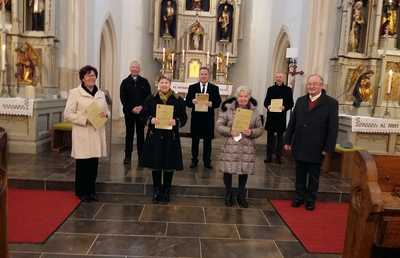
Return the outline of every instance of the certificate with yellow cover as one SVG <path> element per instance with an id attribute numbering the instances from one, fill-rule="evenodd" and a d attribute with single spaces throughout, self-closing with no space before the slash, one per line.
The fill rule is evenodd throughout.
<path id="1" fill-rule="evenodd" d="M 100 113 L 104 112 L 97 103 L 93 101 L 86 109 L 86 112 L 87 118 L 94 128 L 98 129 L 99 128 L 103 127 L 107 121 L 107 119 L 106 117 L 102 117 L 101 118 Z"/>
<path id="2" fill-rule="evenodd" d="M 197 93 L 196 95 L 196 99 L 197 103 L 195 106 L 195 111 L 198 112 L 208 112 L 208 108 L 209 96 L 208 94 Z"/>
<path id="3" fill-rule="evenodd" d="M 282 112 L 283 100 L 284 99 L 271 99 L 270 110 L 268 111 L 273 112 Z"/>
<path id="4" fill-rule="evenodd" d="M 156 109 L 156 117 L 159 121 L 159 123 L 155 125 L 155 128 L 159 129 L 172 130 L 172 125 L 171 127 L 170 122 L 173 118 L 174 106 L 170 105 L 157 104 Z"/>
<path id="5" fill-rule="evenodd" d="M 235 114 L 233 123 L 232 127 L 232 131 L 237 132 L 243 132 L 244 130 L 249 128 L 253 112 L 252 110 L 247 109 L 237 108 Z"/>

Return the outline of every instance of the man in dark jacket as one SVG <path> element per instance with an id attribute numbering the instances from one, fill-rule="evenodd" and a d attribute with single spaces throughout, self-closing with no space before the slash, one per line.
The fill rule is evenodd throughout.
<path id="1" fill-rule="evenodd" d="M 211 160 L 212 140 L 214 137 L 214 109 L 219 108 L 221 103 L 221 99 L 218 86 L 215 85 L 209 82 L 209 69 L 206 67 L 200 67 L 200 81 L 197 83 L 189 86 L 188 93 L 186 97 L 186 107 L 192 108 L 191 119 L 191 131 L 190 129 L 192 140 L 192 162 L 189 168 L 196 168 L 198 161 L 199 143 L 200 139 L 203 139 L 203 162 L 205 167 L 212 170 Z M 196 98 L 196 93 L 206 93 L 209 95 L 208 112 L 195 112 Z"/>
<path id="2" fill-rule="evenodd" d="M 296 163 L 296 180 L 295 184 L 296 192 L 296 196 L 292 202 L 292 207 L 298 207 L 305 202 L 305 208 L 313 211 L 315 207 L 316 195 L 318 191 L 320 171 L 321 164 L 326 154 L 334 152 L 338 130 L 338 104 L 337 100 L 327 95 L 323 87 L 323 78 L 317 74 L 311 74 L 307 80 L 307 88 L 308 94 L 298 99 L 292 114 L 286 134 L 284 147 L 287 151 L 291 150 Z"/>
<path id="3" fill-rule="evenodd" d="M 267 110 L 267 117 L 265 125 L 265 129 L 267 130 L 267 154 L 265 162 L 272 162 L 272 155 L 275 154 L 277 163 L 281 164 L 281 159 L 283 143 L 283 134 L 286 128 L 286 115 L 287 111 L 292 109 L 293 105 L 293 97 L 291 88 L 284 84 L 284 73 L 276 73 L 275 78 L 275 84 L 268 88 L 264 103 L 264 106 Z M 280 98 L 282 102 L 281 112 L 271 112 L 271 100 L 279 100 Z"/>
<path id="4" fill-rule="evenodd" d="M 125 153 L 124 164 L 130 164 L 133 148 L 133 143 L 135 128 L 136 127 L 137 150 L 138 154 L 139 166 L 141 166 L 140 162 L 141 160 L 144 138 L 144 125 L 139 115 L 142 112 L 144 100 L 151 94 L 151 89 L 148 80 L 140 76 L 140 65 L 137 61 L 133 61 L 130 66 L 130 75 L 122 81 L 120 88 L 120 97 L 123 107 L 123 111 L 125 119 L 126 130 L 125 147 Z"/>

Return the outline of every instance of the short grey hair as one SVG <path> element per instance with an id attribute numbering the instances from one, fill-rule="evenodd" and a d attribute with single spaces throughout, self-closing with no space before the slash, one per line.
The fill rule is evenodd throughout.
<path id="1" fill-rule="evenodd" d="M 130 66 L 131 68 L 132 65 L 136 65 L 140 66 L 140 62 L 136 60 L 132 60 L 134 61 L 131 61 Z"/>
<path id="2" fill-rule="evenodd" d="M 239 96 L 241 91 L 242 92 L 246 92 L 244 93 L 248 94 L 249 97 L 251 97 L 251 89 L 247 88 L 249 87 L 243 86 L 239 86 L 236 90 L 234 95 L 237 99 Z"/>
<path id="3" fill-rule="evenodd" d="M 319 74 L 316 73 L 308 75 L 306 83 L 307 82 L 308 82 L 311 77 L 318 77 L 320 80 L 322 85 L 323 84 L 324 86 L 324 78 Z"/>

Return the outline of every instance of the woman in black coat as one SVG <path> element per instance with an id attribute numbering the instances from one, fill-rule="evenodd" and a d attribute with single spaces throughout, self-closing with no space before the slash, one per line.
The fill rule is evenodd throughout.
<path id="1" fill-rule="evenodd" d="M 153 203 L 164 202 L 169 202 L 170 198 L 170 192 L 174 170 L 183 170 L 182 153 L 179 134 L 179 127 L 183 127 L 187 120 L 186 107 L 183 99 L 174 93 L 171 89 L 171 80 L 163 75 L 159 78 L 158 86 L 159 90 L 154 96 L 150 96 L 145 102 L 143 114 L 145 120 L 148 124 L 148 130 L 144 146 L 143 161 L 142 159 L 143 166 L 152 169 L 153 185 Z M 158 104 L 171 105 L 174 107 L 173 114 L 173 119 L 169 122 L 173 130 L 157 129 L 154 126 L 160 122 L 156 117 L 156 108 Z M 163 178 L 163 185 L 161 182 Z"/>

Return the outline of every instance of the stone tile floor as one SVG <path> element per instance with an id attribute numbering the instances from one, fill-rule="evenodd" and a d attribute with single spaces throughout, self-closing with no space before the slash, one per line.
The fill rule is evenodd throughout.
<path id="1" fill-rule="evenodd" d="M 112 257 L 116 258 L 129 257 L 167 257 L 236 258 L 280 257 L 291 258 L 299 257 L 318 258 L 339 258 L 339 255 L 316 254 L 308 254 L 280 218 L 267 198 L 289 198 L 293 195 L 294 173 L 293 162 L 286 158 L 283 164 L 264 164 L 265 147 L 259 145 L 256 174 L 250 177 L 248 183 L 250 208 L 242 209 L 237 206 L 226 208 L 223 203 L 223 183 L 215 161 L 213 170 L 205 170 L 200 161 L 198 169 L 189 169 L 190 159 L 190 140 L 182 138 L 185 170 L 176 173 L 173 183 L 174 187 L 171 203 L 167 205 L 152 205 L 150 195 L 151 189 L 151 174 L 148 169 L 138 168 L 135 157 L 131 166 L 123 166 L 123 145 L 113 145 L 111 158 L 100 163 L 97 189 L 100 201 L 96 203 L 82 203 L 57 231 L 43 244 L 11 244 L 11 258 L 89 258 Z M 64 189 L 72 189 L 74 177 L 74 160 L 70 158 L 68 152 L 58 153 L 49 152 L 38 155 L 18 154 L 10 154 L 8 171 L 11 186 L 29 188 Z M 341 179 L 337 173 L 326 173 L 321 176 L 320 197 L 325 200 L 346 201 L 350 188 L 349 181 Z M 213 160 L 217 159 L 222 140 L 216 139 L 214 143 Z"/>

